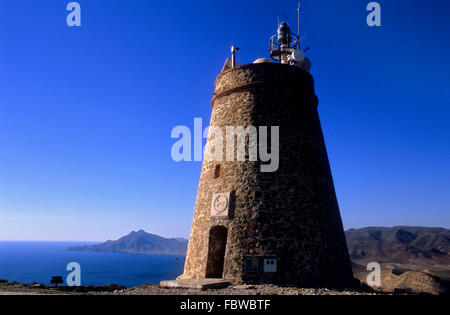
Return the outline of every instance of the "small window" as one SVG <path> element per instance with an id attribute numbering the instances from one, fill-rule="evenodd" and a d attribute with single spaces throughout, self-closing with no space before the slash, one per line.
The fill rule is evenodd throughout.
<path id="1" fill-rule="evenodd" d="M 275 258 L 272 258 L 268 259 L 264 259 L 264 272 L 270 273 L 274 273 L 277 272 L 277 261 Z"/>
<path id="2" fill-rule="evenodd" d="M 217 165 L 216 166 L 214 172 L 214 179 L 216 179 L 222 177 L 223 177 L 224 173 L 224 171 L 223 167 L 219 164 Z"/>

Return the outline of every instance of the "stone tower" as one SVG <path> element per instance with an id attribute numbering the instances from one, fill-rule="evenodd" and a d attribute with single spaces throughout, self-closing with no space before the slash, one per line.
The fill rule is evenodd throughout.
<path id="1" fill-rule="evenodd" d="M 261 172 L 261 165 L 266 164 L 258 157 L 258 161 L 204 161 L 203 163 L 184 272 L 180 279 L 220 278 L 237 282 L 270 283 L 304 285 L 337 285 L 350 283 L 353 276 L 331 172 L 317 109 L 318 101 L 315 92 L 313 79 L 308 71 L 296 66 L 262 60 L 263 62 L 232 67 L 222 72 L 216 79 L 210 126 L 221 127 L 226 139 L 226 126 L 279 126 L 279 168 L 274 172 Z M 244 138 L 248 147 L 250 137 Z"/>

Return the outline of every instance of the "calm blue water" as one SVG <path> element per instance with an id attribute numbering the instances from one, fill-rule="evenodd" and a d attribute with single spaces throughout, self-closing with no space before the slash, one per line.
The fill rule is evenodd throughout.
<path id="1" fill-rule="evenodd" d="M 68 247 L 87 244 L 86 243 L 64 242 L 0 242 L 0 278 L 23 283 L 31 283 L 35 282 L 49 284 L 52 276 L 63 276 L 64 281 L 70 272 L 65 270 L 68 262 L 78 262 L 81 266 L 81 279 L 82 285 L 106 285 L 113 284 L 124 285 L 128 287 L 140 285 L 147 283 L 158 283 L 162 280 L 173 280 L 183 272 L 184 262 L 182 256 L 162 255 L 139 255 L 115 253 L 102 253 L 67 251 Z"/>

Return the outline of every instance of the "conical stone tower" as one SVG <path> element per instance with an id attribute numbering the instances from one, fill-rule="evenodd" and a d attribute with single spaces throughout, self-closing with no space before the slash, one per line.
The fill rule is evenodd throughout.
<path id="1" fill-rule="evenodd" d="M 223 139 L 227 138 L 226 126 L 256 127 L 267 126 L 269 131 L 273 125 L 279 128 L 279 145 L 270 140 L 272 135 L 258 134 L 259 141 L 262 137 L 267 138 L 273 154 L 279 148 L 279 164 L 275 172 L 262 171 L 261 166 L 269 164 L 258 155 L 257 161 L 250 161 L 248 150 L 245 161 L 219 161 L 205 160 L 202 169 L 184 272 L 180 279 L 220 278 L 240 282 L 291 284 L 312 286 L 350 283 L 353 277 L 344 233 L 328 158 L 317 109 L 318 103 L 314 88 L 314 81 L 309 72 L 299 67 L 287 64 L 263 62 L 233 67 L 222 72 L 216 79 L 210 126 L 220 127 L 223 131 Z M 247 135 L 245 140 L 248 147 L 251 137 Z M 226 157 L 226 144 L 222 149 Z M 262 149 L 258 141 L 258 153 Z M 215 140 L 209 136 L 208 143 Z"/>

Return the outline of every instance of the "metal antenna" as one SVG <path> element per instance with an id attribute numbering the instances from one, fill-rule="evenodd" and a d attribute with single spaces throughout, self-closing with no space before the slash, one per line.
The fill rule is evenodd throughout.
<path id="1" fill-rule="evenodd" d="M 300 0 L 298 3 L 298 10 L 297 8 L 298 16 L 298 31 L 297 35 L 300 36 L 300 21 L 301 9 Z M 299 40 L 298 47 L 299 49 L 300 47 L 300 42 Z"/>
<path id="2" fill-rule="evenodd" d="M 239 48 L 234 46 L 234 44 L 231 48 L 232 58 L 231 63 L 231 67 L 233 68 L 237 66 L 236 59 L 236 52 L 239 51 Z"/>

